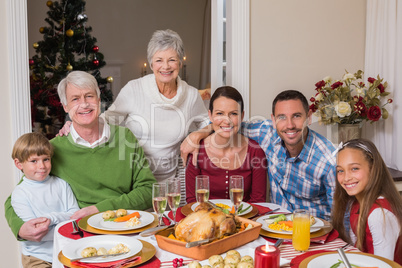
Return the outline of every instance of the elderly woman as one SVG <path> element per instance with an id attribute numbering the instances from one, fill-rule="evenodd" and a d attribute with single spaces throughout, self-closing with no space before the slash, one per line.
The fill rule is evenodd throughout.
<path id="1" fill-rule="evenodd" d="M 184 48 L 180 36 L 172 30 L 158 30 L 153 35 L 148 45 L 147 54 L 149 65 L 153 73 L 138 79 L 130 81 L 122 88 L 114 103 L 104 114 L 106 120 L 112 124 L 122 124 L 131 130 L 137 138 L 143 148 L 149 162 L 151 170 L 158 181 L 162 181 L 170 177 L 176 176 L 178 164 L 180 144 L 189 132 L 190 129 L 195 130 L 205 126 L 209 123 L 207 111 L 197 89 L 189 85 L 179 77 L 179 72 L 183 62 Z"/>
<path id="2" fill-rule="evenodd" d="M 74 71 L 59 83 L 58 94 L 65 110 L 72 120 L 71 131 L 70 135 L 62 137 L 57 137 L 51 140 L 54 150 L 54 155 L 52 159 L 52 174 L 61 178 L 69 183 L 81 209 L 74 213 L 71 218 L 78 219 L 97 212 L 122 208 L 129 209 L 146 210 L 152 206 L 152 185 L 156 181 L 147 164 L 143 150 L 130 130 L 123 127 L 106 124 L 103 119 L 99 117 L 100 111 L 100 93 L 95 77 L 83 71 Z M 15 235 L 31 241 L 40 240 L 47 231 L 48 224 L 45 218 L 38 218 L 24 223 L 15 213 L 8 199 L 5 205 L 6 217 L 12 230 Z"/>

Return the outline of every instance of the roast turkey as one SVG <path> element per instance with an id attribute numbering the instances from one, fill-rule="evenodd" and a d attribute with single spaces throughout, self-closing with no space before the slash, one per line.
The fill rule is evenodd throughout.
<path id="1" fill-rule="evenodd" d="M 210 204 L 206 203 L 202 203 L 196 207 L 195 211 L 180 221 L 176 227 L 175 231 L 175 235 L 177 239 L 182 239 L 187 242 L 191 242 L 205 239 L 210 238 L 222 238 L 226 234 L 232 234 L 236 232 L 236 226 L 235 219 L 233 215 L 227 215 L 219 209 L 213 208 Z"/>

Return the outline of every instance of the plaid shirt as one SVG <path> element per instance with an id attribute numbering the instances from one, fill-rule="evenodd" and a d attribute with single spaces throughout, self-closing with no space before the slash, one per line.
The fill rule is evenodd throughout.
<path id="1" fill-rule="evenodd" d="M 301 152 L 297 157 L 290 157 L 287 150 L 273 125 L 271 120 L 265 120 L 256 122 L 242 123 L 242 131 L 244 135 L 258 142 L 261 147 L 265 152 L 268 160 L 268 171 L 271 191 L 270 196 L 271 202 L 279 205 L 291 211 L 300 208 L 308 209 L 312 215 L 321 218 L 328 220 L 330 219 L 336 176 L 336 158 L 331 154 L 335 149 L 333 145 L 324 137 L 309 128 L 307 139 Z"/>

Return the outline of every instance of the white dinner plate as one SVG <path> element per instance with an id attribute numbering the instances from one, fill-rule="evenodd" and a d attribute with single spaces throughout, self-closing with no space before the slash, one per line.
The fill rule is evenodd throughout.
<path id="1" fill-rule="evenodd" d="M 230 199 L 213 199 L 209 201 L 215 204 L 219 203 L 227 205 L 230 207 L 234 206 L 233 205 Z M 253 209 L 253 207 L 249 204 L 245 202 L 241 202 L 242 205 L 243 203 L 243 209 L 248 208 L 246 207 L 250 206 L 247 210 L 242 212 L 243 213 L 238 214 L 238 216 L 241 216 L 246 214 L 252 211 Z M 196 210 L 194 209 L 199 205 L 198 201 L 191 206 L 192 211 Z"/>
<path id="2" fill-rule="evenodd" d="M 102 218 L 103 212 L 94 215 L 89 218 L 88 218 L 87 222 L 91 227 L 102 230 L 113 231 L 122 231 L 131 230 L 135 229 L 142 228 L 152 223 L 155 219 L 153 215 L 151 213 L 142 211 L 134 210 L 127 210 L 127 214 L 130 214 L 135 212 L 139 212 L 140 214 L 140 224 L 135 226 L 129 227 L 126 226 L 127 222 L 122 222 L 106 221 Z"/>
<path id="3" fill-rule="evenodd" d="M 289 231 L 275 230 L 274 230 L 268 227 L 268 225 L 265 221 L 265 219 L 266 219 L 273 215 L 266 215 L 257 219 L 257 223 L 258 222 L 262 224 L 262 229 L 273 233 L 284 234 L 291 234 L 293 233 Z M 324 227 L 324 223 L 321 219 L 315 218 L 316 221 L 314 225 L 310 226 L 310 233 L 316 232 L 320 230 L 323 225 Z M 291 219 L 291 215 L 286 215 L 287 220 L 289 220 Z"/>
<path id="4" fill-rule="evenodd" d="M 62 250 L 64 256 L 71 260 L 77 258 L 81 257 L 81 251 L 88 247 L 93 247 L 97 249 L 103 247 L 108 250 L 114 247 L 118 244 L 121 243 L 127 246 L 130 250 L 127 254 L 111 257 L 104 258 L 100 257 L 88 259 L 81 260 L 81 262 L 91 263 L 95 263 L 108 262 L 115 261 L 127 258 L 135 255 L 142 250 L 143 244 L 138 240 L 132 237 L 123 236 L 117 235 L 101 235 L 97 236 L 85 237 L 81 239 L 75 240 L 66 245 Z"/>
<path id="5" fill-rule="evenodd" d="M 385 262 L 381 260 L 371 256 L 357 254 L 353 254 L 345 253 L 350 263 L 359 267 L 372 267 L 391 268 L 391 266 Z M 325 268 L 329 267 L 338 262 L 340 258 L 338 253 L 334 252 L 333 254 L 320 255 L 313 259 L 307 264 L 307 268 Z"/>
<path id="6" fill-rule="evenodd" d="M 243 249 L 237 250 L 240 254 L 242 258 L 243 257 L 247 255 L 252 257 L 254 260 L 255 249 L 253 248 L 247 248 Z M 282 266 L 286 265 L 290 263 L 290 260 L 285 259 L 281 258 L 280 259 L 280 266 Z M 202 265 L 200 266 L 206 265 L 210 265 L 208 259 L 198 262 Z M 224 258 L 225 258 L 226 254 L 225 252 L 224 254 L 219 254 Z M 184 266 L 187 267 L 189 266 Z"/>

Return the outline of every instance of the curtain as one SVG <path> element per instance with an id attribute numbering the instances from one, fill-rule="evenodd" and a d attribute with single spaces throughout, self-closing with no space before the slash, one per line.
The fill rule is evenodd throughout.
<path id="1" fill-rule="evenodd" d="M 402 170 L 402 143 L 401 139 L 402 127 L 402 27 L 402 0 L 367 0 L 366 33 L 365 66 L 365 79 L 379 75 L 389 84 L 387 90 L 392 93 L 388 96 L 393 99 L 393 103 L 386 106 L 390 117 L 386 120 L 381 120 L 373 124 L 366 123 L 363 129 L 363 136 L 374 142 L 381 154 L 386 164 L 391 168 Z"/>

